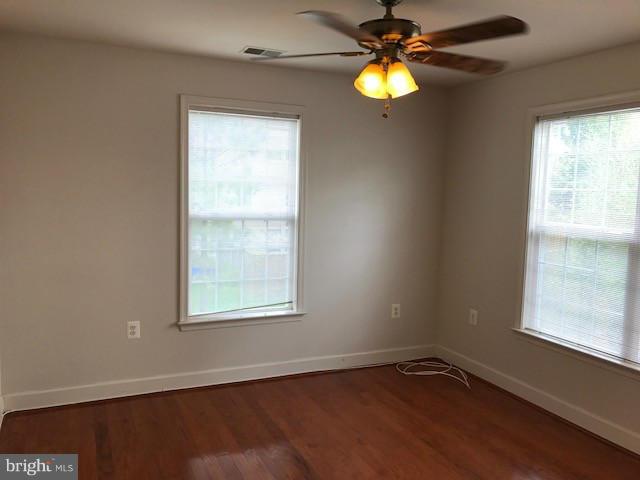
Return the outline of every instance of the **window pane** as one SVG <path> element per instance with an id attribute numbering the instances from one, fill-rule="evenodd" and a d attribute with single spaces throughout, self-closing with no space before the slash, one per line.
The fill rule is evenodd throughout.
<path id="1" fill-rule="evenodd" d="M 638 235 L 638 197 L 640 170 L 640 109 L 625 110 L 538 121 L 536 128 L 529 221 L 530 241 L 527 264 L 525 293 L 524 326 L 574 343 L 640 363 L 640 313 Z"/>
<path id="2" fill-rule="evenodd" d="M 278 309 L 291 309 L 295 300 L 295 248 L 297 221 L 298 120 L 204 111 L 189 111 L 188 166 L 189 229 L 188 254 L 189 258 L 188 315 L 217 313 L 243 309 L 268 308 L 273 304 L 279 304 Z"/>

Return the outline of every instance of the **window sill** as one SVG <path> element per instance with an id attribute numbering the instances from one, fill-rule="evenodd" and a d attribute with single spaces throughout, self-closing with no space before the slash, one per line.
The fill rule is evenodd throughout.
<path id="1" fill-rule="evenodd" d="M 177 324 L 181 331 L 186 331 L 217 328 L 223 328 L 244 326 L 259 325 L 300 321 L 302 316 L 307 313 L 303 311 L 280 311 L 276 312 L 247 313 L 240 314 L 209 316 L 200 316 L 190 320 L 181 320 Z"/>
<path id="2" fill-rule="evenodd" d="M 582 361 L 593 364 L 611 371 L 627 376 L 636 380 L 640 380 L 640 364 L 632 362 L 585 347 L 548 335 L 528 329 L 514 328 L 512 330 L 523 337 L 525 340 L 552 350 L 561 353 L 565 354 Z"/>

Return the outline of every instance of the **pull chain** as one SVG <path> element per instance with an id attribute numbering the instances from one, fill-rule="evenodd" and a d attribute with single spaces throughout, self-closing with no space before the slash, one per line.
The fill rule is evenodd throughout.
<path id="1" fill-rule="evenodd" d="M 390 111 L 391 107 L 390 98 L 389 96 L 385 99 L 384 108 L 384 112 L 382 115 L 382 117 L 386 119 L 389 118 Z"/>

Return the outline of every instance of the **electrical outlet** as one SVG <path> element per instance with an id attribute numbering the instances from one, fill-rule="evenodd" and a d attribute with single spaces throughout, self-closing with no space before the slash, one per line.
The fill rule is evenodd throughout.
<path id="1" fill-rule="evenodd" d="M 392 304 L 391 307 L 391 318 L 400 318 L 400 304 Z"/>
<path id="2" fill-rule="evenodd" d="M 140 325 L 140 321 L 129 321 L 127 324 L 127 338 L 130 339 L 139 339 L 141 336 Z"/>
<path id="3" fill-rule="evenodd" d="M 474 309 L 469 309 L 469 314 L 468 321 L 469 325 L 476 326 L 478 325 L 478 311 Z"/>

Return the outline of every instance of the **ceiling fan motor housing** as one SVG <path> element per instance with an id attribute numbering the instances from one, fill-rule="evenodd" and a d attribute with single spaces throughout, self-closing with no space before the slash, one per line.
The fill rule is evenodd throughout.
<path id="1" fill-rule="evenodd" d="M 405 38 L 421 35 L 421 26 L 416 22 L 410 20 L 395 18 L 382 18 L 373 20 L 367 21 L 359 25 L 359 28 L 368 32 L 384 41 L 386 43 L 396 43 Z M 368 46 L 360 44 L 364 49 Z"/>
<path id="2" fill-rule="evenodd" d="M 376 2 L 380 5 L 384 7 L 392 7 L 398 5 L 403 0 L 376 0 Z"/>

